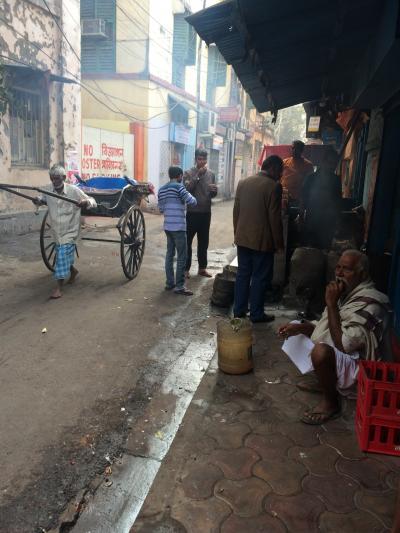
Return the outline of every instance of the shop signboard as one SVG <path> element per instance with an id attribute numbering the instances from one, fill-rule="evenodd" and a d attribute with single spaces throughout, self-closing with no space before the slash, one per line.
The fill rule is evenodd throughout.
<path id="1" fill-rule="evenodd" d="M 218 135 L 215 135 L 213 136 L 212 149 L 220 151 L 223 149 L 223 141 L 224 143 L 223 137 L 222 137 Z"/>
<path id="2" fill-rule="evenodd" d="M 236 122 L 239 120 L 240 116 L 240 110 L 241 112 L 240 105 L 238 106 L 233 106 L 221 107 L 218 109 L 219 115 L 219 121 L 222 122 L 227 123 L 232 122 Z"/>
<path id="3" fill-rule="evenodd" d="M 319 116 L 311 116 L 309 120 L 307 132 L 308 130 L 308 133 L 318 133 L 319 131 L 320 125 L 320 121 L 321 117 Z"/>
<path id="4" fill-rule="evenodd" d="M 192 128 L 191 127 L 179 124 L 171 123 L 170 126 L 170 142 L 174 142 L 186 145 L 191 145 L 191 132 Z"/>
<path id="5" fill-rule="evenodd" d="M 106 130 L 87 126 L 83 126 L 82 131 L 82 146 L 81 175 L 84 180 L 96 176 L 122 177 L 124 175 L 134 177 L 134 135 Z"/>

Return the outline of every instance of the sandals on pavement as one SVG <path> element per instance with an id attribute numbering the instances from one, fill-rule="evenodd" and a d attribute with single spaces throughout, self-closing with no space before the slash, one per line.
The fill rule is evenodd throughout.
<path id="1" fill-rule="evenodd" d="M 304 413 L 301 419 L 302 422 L 309 425 L 321 425 L 330 420 L 333 420 L 337 418 L 341 415 L 341 407 L 325 412 L 311 410 Z"/>

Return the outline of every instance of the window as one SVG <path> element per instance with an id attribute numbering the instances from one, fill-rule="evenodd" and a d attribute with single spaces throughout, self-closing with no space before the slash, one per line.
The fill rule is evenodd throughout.
<path id="1" fill-rule="evenodd" d="M 189 116 L 188 109 L 183 105 L 169 95 L 168 96 L 168 106 L 170 110 L 170 119 L 172 123 L 178 124 L 182 124 L 187 125 Z"/>
<path id="2" fill-rule="evenodd" d="M 196 61 L 196 35 L 193 27 L 189 25 L 185 19 L 188 13 L 174 14 L 173 47 L 172 83 L 178 87 L 183 88 L 185 87 L 185 67 L 191 65 L 195 65 Z"/>
<path id="3" fill-rule="evenodd" d="M 91 24 L 85 24 L 82 32 L 81 53 L 82 73 L 115 72 L 116 62 L 116 33 L 115 29 L 116 11 L 116 0 L 81 0 L 81 21 L 91 21 Z"/>
<path id="4" fill-rule="evenodd" d="M 215 88 L 219 86 L 222 87 L 226 85 L 226 78 L 227 66 L 225 61 L 223 57 L 216 46 L 212 44 L 208 49 L 207 95 L 206 98 L 207 102 L 214 106 L 215 94 Z"/>
<path id="5" fill-rule="evenodd" d="M 45 166 L 45 141 L 47 138 L 47 130 L 43 102 L 41 92 L 29 91 L 17 88 L 12 90 L 12 97 L 10 107 L 10 130 L 11 152 L 11 161 L 13 165 L 22 165 Z"/>

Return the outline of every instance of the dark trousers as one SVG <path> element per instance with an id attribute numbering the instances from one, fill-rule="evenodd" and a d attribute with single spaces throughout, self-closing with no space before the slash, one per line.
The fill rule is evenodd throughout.
<path id="1" fill-rule="evenodd" d="M 188 212 L 186 217 L 187 223 L 187 252 L 186 271 L 190 270 L 192 259 L 192 243 L 195 236 L 197 233 L 197 254 L 199 270 L 206 269 L 207 265 L 207 253 L 209 242 L 209 233 L 211 218 L 211 212 L 206 213 Z"/>
<path id="2" fill-rule="evenodd" d="M 265 252 L 253 250 L 242 246 L 237 246 L 238 265 L 238 269 L 236 277 L 234 305 L 234 316 L 245 316 L 250 302 L 250 319 L 255 320 L 262 318 L 264 314 L 264 303 L 266 287 L 267 283 L 271 278 L 274 256 L 273 252 Z"/>

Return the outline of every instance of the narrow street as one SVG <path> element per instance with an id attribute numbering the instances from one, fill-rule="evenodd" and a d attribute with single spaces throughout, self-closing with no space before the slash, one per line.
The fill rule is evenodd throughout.
<path id="1" fill-rule="evenodd" d="M 146 250 L 139 276 L 131 282 L 126 282 L 121 268 L 118 245 L 89 242 L 80 243 L 78 266 L 80 274 L 75 286 L 66 286 L 64 297 L 56 302 L 48 299 L 53 282 L 41 259 L 38 233 L 2 237 L 0 241 L 0 319 L 1 351 L 0 423 L 2 428 L 0 444 L 2 471 L 0 486 L 0 533 L 30 533 L 34 531 L 46 531 L 59 525 L 60 514 L 67 503 L 78 497 L 74 510 L 62 518 L 71 530 L 80 499 L 89 489 L 92 493 L 101 482 L 112 489 L 107 477 L 107 465 L 118 462 L 124 452 L 132 457 L 150 456 L 158 461 L 166 453 L 181 419 L 215 351 L 215 317 L 208 303 L 213 281 L 193 276 L 188 285 L 196 294 L 190 299 L 165 292 L 163 268 L 165 245 L 161 216 L 146 213 Z M 217 273 L 234 255 L 231 217 L 232 202 L 223 202 L 214 205 L 210 244 L 210 272 Z M 94 225 L 96 219 L 87 219 L 87 225 Z M 113 230 L 100 228 L 105 235 Z"/>

